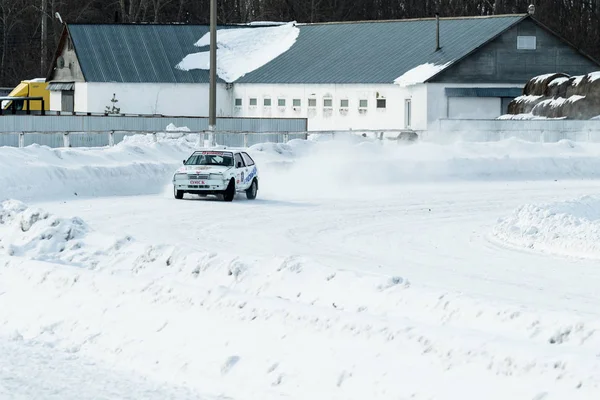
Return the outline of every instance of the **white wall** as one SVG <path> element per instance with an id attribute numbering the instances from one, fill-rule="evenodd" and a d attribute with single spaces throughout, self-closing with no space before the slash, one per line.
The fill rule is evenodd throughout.
<path id="1" fill-rule="evenodd" d="M 269 117 L 308 118 L 308 129 L 312 131 L 316 130 L 381 129 L 399 129 L 404 127 L 404 99 L 413 97 L 413 122 L 427 119 L 419 114 L 417 119 L 414 114 L 418 109 L 426 114 L 426 91 L 422 88 L 407 89 L 392 84 L 271 84 L 234 84 L 232 105 L 236 97 L 242 100 L 241 107 L 233 107 L 233 117 Z M 376 108 L 377 98 L 386 100 L 386 108 Z M 359 103 L 360 99 L 367 100 L 367 108 L 359 111 Z M 324 99 L 331 99 L 333 107 L 328 109 L 324 105 Z M 316 99 L 316 107 L 308 108 L 308 99 Z M 341 99 L 348 100 L 348 106 L 346 110 L 341 107 Z M 300 99 L 301 103 L 300 107 L 293 107 L 293 99 Z M 257 106 L 250 106 L 250 98 L 257 98 Z M 264 98 L 271 98 L 271 106 L 264 106 Z M 285 99 L 285 107 L 278 107 L 278 99 Z"/>
<path id="2" fill-rule="evenodd" d="M 118 102 L 114 105 L 120 108 L 120 112 L 124 114 L 158 114 L 174 116 L 208 116 L 209 110 L 209 84 L 132 83 L 76 83 L 75 90 L 75 112 L 86 112 L 103 113 L 107 106 L 112 107 L 113 92 Z M 233 102 L 231 95 L 231 89 L 227 90 L 224 85 L 218 84 L 217 89 L 217 117 L 230 116 Z"/>
<path id="3" fill-rule="evenodd" d="M 427 88 L 428 125 L 439 119 L 454 118 L 450 113 L 450 103 L 448 98 L 445 94 L 445 88 L 477 87 L 482 88 L 490 87 L 509 88 L 517 88 L 521 89 L 523 85 L 511 84 L 487 84 L 469 83 L 459 84 L 437 83 L 428 83 Z M 501 100 L 498 98 L 480 98 L 473 99 L 471 105 L 476 101 L 480 113 L 485 116 L 481 118 L 495 118 L 501 115 Z M 455 98 L 452 98 L 453 105 L 453 109 L 465 113 L 469 107 L 468 102 L 454 102 Z M 482 99 L 494 99 L 494 101 L 488 101 Z"/>
<path id="4" fill-rule="evenodd" d="M 105 110 L 97 111 L 88 110 L 88 83 L 80 82 L 75 82 L 74 93 L 74 112 L 102 112 Z"/>

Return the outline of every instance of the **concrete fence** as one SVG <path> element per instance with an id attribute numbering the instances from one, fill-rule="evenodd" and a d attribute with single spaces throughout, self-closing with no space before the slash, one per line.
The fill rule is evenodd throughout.
<path id="1" fill-rule="evenodd" d="M 207 145 L 211 135 L 208 131 L 160 132 L 120 131 L 98 131 L 74 132 L 32 132 L 0 133 L 0 146 L 23 147 L 35 144 L 56 148 L 63 147 L 109 147 L 124 141 L 126 137 L 137 135 L 149 136 L 152 140 L 156 141 L 160 138 L 171 138 L 175 139 L 185 136 L 203 145 Z M 284 143 L 293 139 L 306 139 L 308 135 L 306 132 L 215 132 L 215 140 L 217 144 L 234 147 L 248 147 L 255 144 L 268 142 L 277 143 Z"/>
<path id="2" fill-rule="evenodd" d="M 583 121 L 565 120 L 441 120 L 434 123 L 432 129 L 425 131 L 413 131 L 404 129 L 390 130 L 308 131 L 263 131 L 218 130 L 215 134 L 216 144 L 234 147 L 249 147 L 255 144 L 268 142 L 275 143 L 284 143 L 293 139 L 307 139 L 309 135 L 317 135 L 334 138 L 339 138 L 348 135 L 357 135 L 375 139 L 401 142 L 415 140 L 440 143 L 461 141 L 488 142 L 514 138 L 534 142 L 555 142 L 565 139 L 583 142 L 600 142 L 600 120 Z M 148 135 L 154 140 L 164 137 L 176 137 L 186 135 L 195 135 L 187 139 L 203 145 L 209 144 L 210 132 L 205 130 L 189 131 L 136 130 L 60 131 L 36 131 L 0 132 L 0 146 L 24 147 L 29 145 L 36 144 L 52 147 L 107 147 L 123 142 L 129 135 Z"/>
<path id="3" fill-rule="evenodd" d="M 584 142 L 600 142 L 600 120 L 574 120 L 541 119 L 537 120 L 437 120 L 428 131 L 420 133 L 420 139 L 424 141 L 441 142 L 467 141 L 488 142 L 514 138 L 534 142 L 556 142 L 562 140 L 568 140 Z"/>

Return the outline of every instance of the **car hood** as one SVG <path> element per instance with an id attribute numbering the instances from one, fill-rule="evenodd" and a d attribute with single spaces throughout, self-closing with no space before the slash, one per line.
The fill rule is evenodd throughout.
<path id="1" fill-rule="evenodd" d="M 186 166 L 182 166 L 175 172 L 177 173 L 200 174 L 223 173 L 233 167 L 222 166 L 218 166 L 198 165 L 199 166 L 191 165 Z"/>

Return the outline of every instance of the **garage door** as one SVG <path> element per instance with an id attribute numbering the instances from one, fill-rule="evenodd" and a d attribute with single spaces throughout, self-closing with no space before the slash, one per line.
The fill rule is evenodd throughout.
<path id="1" fill-rule="evenodd" d="M 493 119 L 499 117 L 501 114 L 501 98 L 485 97 L 448 97 L 448 117 L 451 119 Z"/>

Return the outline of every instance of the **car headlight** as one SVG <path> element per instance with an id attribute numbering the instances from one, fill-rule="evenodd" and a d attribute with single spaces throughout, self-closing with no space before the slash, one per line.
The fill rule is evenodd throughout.
<path id="1" fill-rule="evenodd" d="M 178 173 L 174 175 L 174 180 L 178 180 L 187 179 L 188 175 L 185 173 Z"/>
<path id="2" fill-rule="evenodd" d="M 221 174 L 210 174 L 209 176 L 209 180 L 223 180 L 223 175 Z"/>

